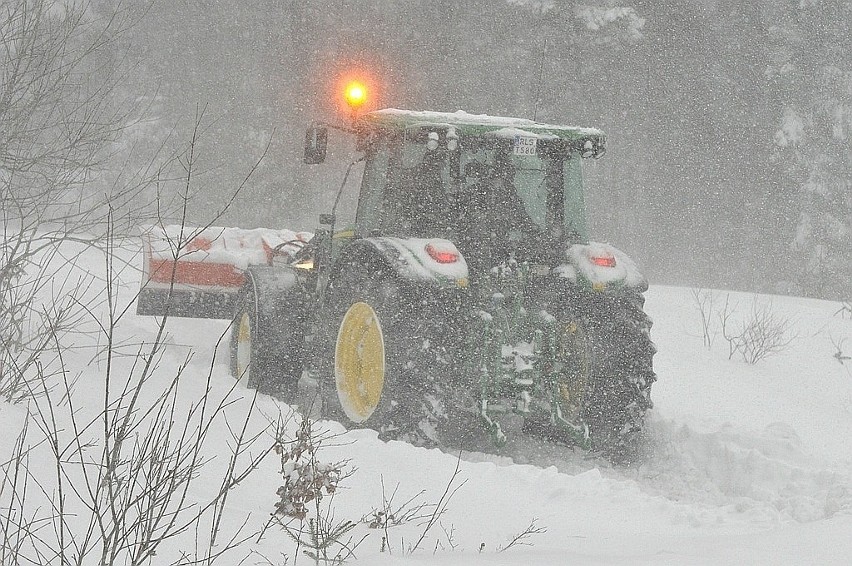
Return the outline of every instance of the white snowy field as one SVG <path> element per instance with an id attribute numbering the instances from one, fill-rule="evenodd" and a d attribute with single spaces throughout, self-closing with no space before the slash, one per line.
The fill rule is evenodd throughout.
<path id="1" fill-rule="evenodd" d="M 792 320 L 797 339 L 785 350 L 752 366 L 729 354 L 714 318 L 713 347 L 704 347 L 700 314 L 690 289 L 651 286 L 646 309 L 655 321 L 652 336 L 659 350 L 654 363 L 659 378 L 652 391 L 655 407 L 648 416 L 646 449 L 642 464 L 620 469 L 584 453 L 516 437 L 499 453 L 448 453 L 379 440 L 371 430 L 346 431 L 337 423 L 320 422 L 316 428 L 338 434 L 318 455 L 328 463 L 348 458 L 352 473 L 330 500 L 335 519 L 358 523 L 345 537 L 358 543 L 353 562 L 365 564 L 487 564 L 492 565 L 571 564 L 852 564 L 852 359 L 841 363 L 835 352 L 852 353 L 852 319 L 837 312 L 841 304 L 816 300 L 729 293 L 734 317 L 748 316 L 755 301 Z M 168 388 L 181 365 L 186 365 L 177 388 L 178 422 L 203 395 L 209 379 L 211 398 L 226 397 L 235 383 L 228 370 L 226 339 L 227 321 L 174 319 L 167 322 L 168 342 L 156 372 L 143 389 L 143 404 Z M 248 534 L 261 530 L 274 508 L 281 479 L 278 457 L 273 453 L 230 493 L 223 514 L 219 546 L 241 527 Z M 72 335 L 73 347 L 63 356 L 67 374 L 76 380 L 71 400 L 80 423 L 103 407 L 105 366 L 103 335 Z M 223 417 L 213 422 L 204 453 L 210 460 L 188 492 L 188 502 L 199 502 L 217 491 L 233 441 L 228 426 L 236 430 L 253 394 L 238 383 Z M 218 558 L 218 564 L 311 564 L 277 525 Z M 365 520 L 395 491 L 393 506 L 438 503 L 459 466 L 444 513 L 417 546 L 426 526 L 418 519 L 384 529 L 370 529 Z M 112 379 L 117 382 L 131 374 L 138 343 L 153 341 L 158 324 L 151 318 L 137 317 L 131 308 L 117 324 Z M 164 543 L 150 563 L 159 565 L 202 556 L 211 518 L 207 515 L 202 530 L 191 529 Z M 28 466 L 48 494 L 55 497 L 55 465 L 42 433 L 32 421 L 24 443 L 33 447 Z M 0 404 L 0 462 L 6 462 L 32 404 Z M 124 254 L 129 266 L 120 271 L 118 305 L 127 306 L 138 288 L 139 256 Z M 268 420 L 294 409 L 260 395 L 248 431 L 262 431 Z M 61 440 L 72 439 L 69 403 L 60 395 L 53 395 L 53 407 Z M 76 267 L 95 275 L 103 272 L 103 257 L 89 250 Z M 65 490 L 77 524 L 88 522 L 85 509 Z M 507 549 L 511 540 L 532 524 L 538 529 Z M 272 439 L 263 435 L 251 453 L 258 454 Z M 32 513 L 47 511 L 32 494 Z M 717 307 L 728 293 L 715 290 Z M 104 321 L 106 304 L 94 313 Z M 70 469 L 68 482 L 80 475 Z M 98 563 L 96 554 L 83 563 Z M 87 434 L 96 442 L 97 430 Z"/>

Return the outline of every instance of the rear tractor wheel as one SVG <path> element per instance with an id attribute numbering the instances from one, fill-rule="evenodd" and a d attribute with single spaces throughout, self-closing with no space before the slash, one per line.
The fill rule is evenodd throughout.
<path id="1" fill-rule="evenodd" d="M 326 317 L 325 350 L 328 359 L 321 384 L 325 415 L 349 426 L 376 429 L 382 438 L 403 440 L 418 445 L 435 445 L 438 441 L 438 431 L 444 420 L 444 389 L 441 383 L 446 377 L 447 358 L 444 354 L 441 316 L 427 307 L 428 299 L 415 289 L 409 288 L 394 276 L 366 266 L 353 264 L 345 266 L 332 284 Z"/>
<path id="2" fill-rule="evenodd" d="M 364 423 L 374 414 L 382 399 L 385 377 L 385 354 L 384 338 L 378 315 L 367 302 L 356 302 L 349 307 L 341 321 L 335 346 L 334 363 L 335 388 L 340 405 L 347 418 L 352 422 L 358 424 Z"/>
<path id="3" fill-rule="evenodd" d="M 651 386 L 656 379 L 652 362 L 656 349 L 650 338 L 651 319 L 642 310 L 642 296 L 602 301 L 593 308 L 602 315 L 585 320 L 585 326 L 589 339 L 591 368 L 589 388 L 583 411 L 583 419 L 588 424 L 592 448 L 604 454 L 613 462 L 629 464 L 637 457 L 643 435 L 645 414 L 652 406 L 650 395 Z"/>

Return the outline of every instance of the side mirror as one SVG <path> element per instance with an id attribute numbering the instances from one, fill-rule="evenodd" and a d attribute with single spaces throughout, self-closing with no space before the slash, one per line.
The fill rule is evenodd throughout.
<path id="1" fill-rule="evenodd" d="M 307 129 L 305 140 L 304 163 L 309 164 L 319 164 L 325 161 L 326 156 L 328 136 L 328 131 L 326 127 L 313 124 Z"/>

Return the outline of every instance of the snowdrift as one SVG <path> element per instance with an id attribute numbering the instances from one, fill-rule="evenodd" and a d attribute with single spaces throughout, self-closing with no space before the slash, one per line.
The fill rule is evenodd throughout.
<path id="1" fill-rule="evenodd" d="M 796 337 L 788 348 L 752 366 L 733 356 L 718 329 L 711 331 L 712 345 L 707 348 L 692 290 L 650 286 L 646 307 L 655 322 L 652 334 L 659 351 L 655 359 L 657 375 L 643 461 L 629 468 L 615 468 L 582 452 L 529 439 L 516 440 L 497 453 L 468 446 L 459 454 L 379 441 L 372 430 L 345 431 L 337 422 L 319 422 L 318 431 L 335 436 L 319 452 L 324 461 L 348 460 L 351 473 L 333 497 L 324 500 L 336 517 L 357 523 L 351 533 L 357 564 L 723 564 L 848 564 L 852 546 L 852 363 L 834 356 L 841 349 L 852 350 L 852 322 L 835 303 L 788 297 L 773 297 L 713 291 L 720 305 L 728 298 L 732 326 L 747 318 L 755 301 L 793 320 Z M 166 347 L 142 396 L 151 400 L 169 388 L 179 367 L 184 367 L 175 393 L 179 407 L 174 419 L 188 419 L 206 392 L 215 399 L 233 399 L 210 431 L 205 453 L 210 465 L 186 497 L 191 504 L 215 493 L 235 437 L 231 427 L 250 407 L 253 394 L 229 375 L 224 345 L 229 321 L 172 319 L 166 325 Z M 261 531 L 268 522 L 282 481 L 279 462 L 273 454 L 231 491 L 219 525 L 222 533 Z M 104 400 L 103 338 L 93 334 L 77 336 L 63 359 L 69 375 L 76 377 L 72 398 L 78 418 L 96 414 Z M 220 563 L 253 564 L 309 562 L 280 527 L 273 525 L 224 555 Z M 113 371 L 131 373 L 138 345 L 153 340 L 158 328 L 154 318 L 127 314 L 117 325 L 114 340 L 121 355 L 112 359 Z M 24 441 L 30 446 L 29 469 L 39 471 L 47 497 L 56 494 L 53 456 L 37 427 L 31 426 Z M 168 564 L 195 553 L 209 535 L 209 523 L 201 531 L 190 530 L 161 544 L 153 563 Z M 0 423 L 7 432 L 0 440 L 4 463 L 33 404 L 0 406 Z M 384 529 L 370 529 L 368 520 L 390 500 L 393 506 L 425 504 L 419 517 Z M 260 395 L 247 433 L 262 432 L 269 419 L 297 409 Z M 119 272 L 119 302 L 130 305 L 138 292 L 138 270 Z M 412 554 L 432 511 L 450 485 L 446 508 Z M 105 263 L 95 251 L 86 252 L 75 268 L 97 274 Z M 59 428 L 70 429 L 68 400 L 54 398 Z M 123 252 L 129 265 L 143 269 L 143 254 Z M 287 425 L 294 434 L 296 420 Z"/>

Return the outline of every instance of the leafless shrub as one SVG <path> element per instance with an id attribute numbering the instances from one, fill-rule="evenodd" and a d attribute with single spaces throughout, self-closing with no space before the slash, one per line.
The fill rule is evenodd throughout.
<path id="1" fill-rule="evenodd" d="M 737 341 L 733 339 L 729 339 L 727 333 L 727 329 L 733 325 L 732 319 L 733 319 L 737 308 L 736 304 L 732 305 L 730 301 L 730 294 L 726 294 L 724 303 L 718 308 L 716 313 L 723 337 L 725 338 L 728 346 L 728 359 L 732 359 L 737 351 Z"/>
<path id="2" fill-rule="evenodd" d="M 4 238 L 0 246 L 0 397 L 16 403 L 42 391 L 41 384 L 32 382 L 61 376 L 56 349 L 49 346 L 69 333 L 78 334 L 85 330 L 98 334 L 99 323 L 90 315 L 112 298 L 95 291 L 114 283 L 74 268 L 84 253 L 95 251 L 102 253 L 109 265 L 109 277 L 116 278 L 125 270 L 132 270 L 131 266 L 122 263 L 115 251 L 123 242 L 113 215 L 113 209 L 110 204 L 103 210 L 91 210 L 85 215 L 58 226 L 52 220 L 48 223 L 40 211 L 31 211 L 4 225 Z M 167 214 L 183 227 L 192 201 L 197 146 L 205 114 L 201 109 L 196 116 L 194 127 L 184 149 L 168 159 L 154 180 L 158 194 L 167 192 L 174 195 L 167 210 L 159 205 L 166 199 L 156 199 L 157 220 L 161 227 Z M 179 236 L 168 241 L 174 260 L 190 252 L 187 247 L 195 235 L 214 223 L 224 214 L 246 185 L 266 155 L 267 146 L 240 183 L 210 221 L 200 228 L 181 230 Z M 168 181 L 160 177 L 167 166 L 182 169 L 182 177 Z M 96 227 L 104 228 L 103 234 L 85 232 Z M 5 217 L 7 202 L 0 204 Z M 130 305 L 115 315 L 120 318 Z M 166 303 L 171 303 L 171 289 Z M 172 281 L 177 273 L 173 267 Z"/>
<path id="3" fill-rule="evenodd" d="M 787 349 L 798 336 L 794 329 L 794 319 L 773 312 L 769 304 L 759 304 L 755 299 L 750 313 L 735 331 L 730 322 L 730 312 L 727 308 L 728 303 L 726 299 L 725 307 L 720 313 L 720 317 L 722 333 L 729 346 L 729 360 L 738 353 L 746 363 L 755 364 L 769 356 L 776 354 Z"/>
<path id="4" fill-rule="evenodd" d="M 284 482 L 277 490 L 278 499 L 273 515 L 267 525 L 278 524 L 296 545 L 296 558 L 302 553 L 318 564 L 338 564 L 355 557 L 355 551 L 369 535 L 369 531 L 358 538 L 352 531 L 360 524 L 365 524 L 369 529 L 382 530 L 381 551 L 392 553 L 389 529 L 414 522 L 420 529 L 416 543 L 406 546 L 404 538 L 399 545 L 409 555 L 420 549 L 430 533 L 445 513 L 452 497 L 467 481 L 459 482 L 461 454 L 440 498 L 434 503 L 421 501 L 424 490 L 398 505 L 393 503 L 399 486 L 387 497 L 382 479 L 383 497 L 381 508 L 376 508 L 356 521 L 335 518 L 334 498 L 338 494 L 340 483 L 354 473 L 345 461 L 334 463 L 323 462 L 318 456 L 322 445 L 333 438 L 316 433 L 309 418 L 304 417 L 294 439 L 290 440 L 280 436 L 275 448 L 281 459 L 281 472 Z M 442 527 L 450 548 L 456 548 L 452 528 L 448 531 Z M 441 542 L 436 541 L 436 550 Z"/>
<path id="5" fill-rule="evenodd" d="M 388 498 L 382 476 L 381 480 L 382 488 L 382 504 L 380 508 L 375 508 L 367 515 L 361 518 L 361 522 L 366 523 L 370 529 L 378 529 L 383 531 L 381 547 L 382 552 L 392 553 L 393 549 L 389 532 L 391 528 L 414 522 L 419 524 L 429 519 L 434 506 L 423 500 L 425 489 L 421 491 L 398 505 L 394 503 L 399 487 L 398 483 Z M 453 540 L 447 535 L 451 545 Z"/>
<path id="6" fill-rule="evenodd" d="M 847 315 L 852 319 L 852 301 L 847 301 L 842 303 L 841 302 L 841 307 L 833 314 L 836 316 L 839 314 L 844 319 Z"/>
<path id="7" fill-rule="evenodd" d="M 394 503 L 400 484 L 396 486 L 388 498 L 382 476 L 381 480 L 382 488 L 382 506 L 378 509 L 374 508 L 368 515 L 362 518 L 362 522 L 366 523 L 370 529 L 385 529 L 391 526 L 399 526 L 414 521 L 420 521 L 428 516 L 426 510 L 429 505 L 425 502 L 419 501 L 426 492 L 422 490 L 402 503 L 397 505 Z"/>
<path id="8" fill-rule="evenodd" d="M 845 355 L 842 349 L 845 339 L 840 340 L 839 342 L 834 340 L 834 338 L 829 338 L 836 351 L 833 356 L 839 363 L 844 364 L 847 360 L 852 360 L 852 356 Z"/>
<path id="9" fill-rule="evenodd" d="M 368 528 L 383 531 L 380 550 L 392 554 L 393 550 L 390 533 L 390 529 L 413 523 L 421 529 L 417 542 L 412 546 L 406 547 L 404 540 L 399 544 L 403 551 L 409 554 L 413 553 L 422 546 L 430 532 L 436 525 L 440 526 L 444 536 L 444 541 L 436 537 L 433 553 L 440 549 L 449 548 L 454 551 L 458 546 L 454 539 L 455 528 L 451 525 L 448 530 L 440 522 L 440 518 L 444 515 L 453 496 L 468 481 L 458 482 L 461 452 L 453 473 L 449 479 L 439 500 L 433 503 L 424 499 L 426 491 L 422 490 L 399 504 L 395 504 L 399 483 L 388 497 L 382 477 L 382 504 L 380 508 L 373 508 L 370 513 L 361 518 L 361 522 L 367 524 Z"/>
<path id="10" fill-rule="evenodd" d="M 176 369 L 160 367 L 166 347 L 168 316 L 160 317 L 153 339 L 133 346 L 120 338 L 121 322 L 134 302 L 120 303 L 117 291 L 123 270 L 129 268 L 120 257 L 112 208 L 107 206 L 103 234 L 95 238 L 73 232 L 85 225 L 71 222 L 54 232 L 41 216 L 21 216 L 15 236 L 3 243 L 0 315 L 13 325 L 0 328 L 0 393 L 8 400 L 29 399 L 29 415 L 9 457 L 0 466 L 0 564 L 149 564 L 165 542 L 194 530 L 201 543 L 192 555 L 184 553 L 176 563 L 212 563 L 256 535 L 245 531 L 245 524 L 226 535 L 222 530 L 224 511 L 230 491 L 247 478 L 273 449 L 271 424 L 252 431 L 256 399 L 243 400 L 242 414 L 235 423 L 224 411 L 238 402 L 232 389 L 219 399 L 211 394 L 215 354 L 207 366 L 205 393 L 187 408 L 180 400 L 184 373 L 193 356 L 190 352 Z M 88 377 L 102 382 L 102 404 L 80 403 L 74 391 L 75 378 L 66 364 L 69 348 L 65 333 L 81 338 L 81 326 L 97 345 Z M 212 435 L 224 428 L 231 446 L 213 494 L 199 501 L 190 495 L 200 477 L 209 486 L 211 475 L 207 451 Z M 59 278 L 66 285 L 52 286 L 57 262 L 63 264 L 61 273 L 72 273 L 82 249 L 102 253 L 104 274 L 90 274 L 80 279 Z M 194 151 L 201 115 L 180 163 L 184 168 L 179 217 L 184 220 L 193 178 Z M 182 254 L 193 234 L 188 229 L 173 243 L 176 258 Z M 47 469 L 34 463 L 51 462 Z"/>
<path id="11" fill-rule="evenodd" d="M 357 540 L 349 534 L 358 524 L 349 520 L 339 520 L 335 518 L 333 500 L 340 483 L 354 472 L 346 461 L 331 463 L 321 461 L 319 455 L 322 445 L 329 437 L 316 433 L 310 417 L 303 417 L 294 439 L 288 440 L 280 433 L 274 447 L 281 460 L 281 474 L 284 482 L 277 490 L 278 499 L 271 521 L 281 526 L 286 534 L 296 545 L 294 565 L 301 552 L 312 559 L 315 564 L 340 564 L 354 556 L 355 551 L 367 535 Z"/>
<path id="12" fill-rule="evenodd" d="M 10 0 L 0 12 L 0 211 L 0 398 L 17 402 L 41 387 L 28 388 L 27 377 L 36 374 L 59 376 L 58 359 L 43 357 L 50 342 L 78 324 L 86 309 L 97 306 L 88 290 L 95 280 L 87 275 L 68 280 L 66 265 L 73 265 L 88 246 L 102 243 L 108 226 L 114 234 L 117 209 L 129 210 L 145 180 L 95 187 L 93 180 L 112 156 L 110 149 L 126 126 L 135 120 L 135 103 L 125 104 L 118 92 L 123 78 L 116 70 L 112 43 L 133 25 L 135 11 L 122 1 L 112 4 L 94 17 L 91 2 L 65 2 L 61 0 Z"/>
<path id="13" fill-rule="evenodd" d="M 450 502 L 457 491 L 467 483 L 467 480 L 459 482 L 461 457 L 462 453 L 460 452 L 456 462 L 455 468 L 445 487 L 444 491 L 439 499 L 432 508 L 432 512 L 427 519 L 419 536 L 415 544 L 407 549 L 407 553 L 411 554 L 417 551 L 435 525 L 439 524 L 440 519 L 446 511 Z"/>
<path id="14" fill-rule="evenodd" d="M 755 364 L 769 356 L 776 354 L 787 349 L 798 336 L 794 329 L 794 320 L 773 311 L 770 303 L 761 303 L 755 298 L 750 312 L 744 317 L 740 315 L 737 303 L 732 303 L 730 294 L 726 294 L 724 301 L 719 303 L 711 290 L 693 289 L 692 294 L 694 304 L 700 315 L 704 347 L 711 348 L 717 335 L 721 334 L 728 347 L 728 360 L 738 355 L 747 363 Z"/>
<path id="15" fill-rule="evenodd" d="M 455 539 L 455 527 L 451 524 L 449 530 L 442 525 L 441 526 L 445 539 L 450 550 L 456 550 L 459 546 Z M 436 545 L 435 549 L 437 550 L 439 546 L 444 550 L 447 548 L 441 543 L 440 539 L 436 540 Z"/>

